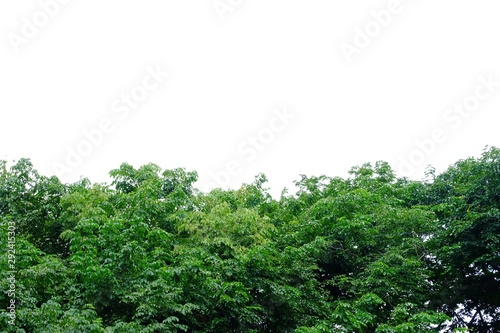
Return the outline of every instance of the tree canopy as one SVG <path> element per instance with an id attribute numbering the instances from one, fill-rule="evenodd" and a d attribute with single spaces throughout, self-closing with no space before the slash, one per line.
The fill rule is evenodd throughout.
<path id="1" fill-rule="evenodd" d="M 0 301 L 0 332 L 288 332 L 299 333 L 342 332 L 410 333 L 425 332 L 500 332 L 500 149 L 488 146 L 480 157 L 460 160 L 437 176 L 431 167 L 422 181 L 399 178 L 387 163 L 364 164 L 351 169 L 347 178 L 301 175 L 295 184 L 299 190 L 294 195 L 284 191 L 279 199 L 273 199 L 265 185 L 267 180 L 263 173 L 237 190 L 216 189 L 207 194 L 195 189 L 198 173 L 181 169 L 163 170 L 153 163 L 136 168 L 125 163 L 110 172 L 112 184 L 94 183 L 87 179 L 64 185 L 58 178 L 39 175 L 29 159 L 21 159 L 9 167 L 7 161 L 0 161 Z M 13 298 L 15 302 L 15 321 L 8 307 Z M 15 279 L 15 296 L 11 285 Z"/>

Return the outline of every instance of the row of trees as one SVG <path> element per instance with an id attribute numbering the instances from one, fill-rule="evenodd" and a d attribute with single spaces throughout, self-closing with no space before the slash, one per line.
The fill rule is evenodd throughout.
<path id="1" fill-rule="evenodd" d="M 253 183 L 244 185 L 238 190 L 215 190 L 204 194 L 193 188 L 198 174 L 180 169 L 162 171 L 157 165 L 149 164 L 136 169 L 127 163 L 110 172 L 112 184 L 92 184 L 87 178 L 72 184 L 62 184 L 57 178 L 41 176 L 27 159 L 21 159 L 9 168 L 6 161 L 0 161 L 0 287 L 0 332 L 288 332 L 301 333 L 338 332 L 500 332 L 500 149 L 487 147 L 480 158 L 460 160 L 439 176 L 430 168 L 424 181 L 397 178 L 388 163 L 365 164 L 351 169 L 349 178 L 302 176 L 296 183 L 299 192 L 292 195 L 284 191 L 278 201 L 272 198 L 265 187 L 266 177 L 258 174 Z M 16 228 L 15 247 L 15 326 L 8 308 L 10 302 L 9 229 Z"/>

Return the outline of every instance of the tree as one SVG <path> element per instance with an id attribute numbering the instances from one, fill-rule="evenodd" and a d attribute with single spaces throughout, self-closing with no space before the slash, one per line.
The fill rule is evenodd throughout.
<path id="1" fill-rule="evenodd" d="M 15 326 L 7 306 L 0 307 L 0 332 L 182 332 L 197 333 L 220 332 L 349 332 L 365 333 L 408 332 L 498 332 L 500 328 L 500 149 L 487 147 L 480 158 L 462 159 L 438 176 L 431 167 L 422 182 L 397 177 L 386 162 L 367 163 L 351 168 L 348 178 L 303 175 L 296 181 L 297 193 L 290 195 L 286 189 L 277 201 L 267 192 L 265 175 L 259 173 L 253 182 L 235 190 L 216 189 L 206 194 L 194 188 L 198 174 L 180 168 L 164 170 L 152 163 L 137 168 L 125 163 L 110 172 L 112 184 L 92 184 L 86 177 L 72 184 L 62 184 L 57 178 L 41 176 L 28 159 L 21 159 L 9 168 L 6 161 L 0 161 L 0 270 L 0 304 L 15 304 Z"/>

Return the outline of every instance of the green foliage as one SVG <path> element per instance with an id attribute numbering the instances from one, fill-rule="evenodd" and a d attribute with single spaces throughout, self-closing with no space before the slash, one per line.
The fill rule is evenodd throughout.
<path id="1" fill-rule="evenodd" d="M 40 176 L 28 159 L 22 159 L 9 168 L 6 161 L 0 161 L 0 287 L 0 332 L 283 332 L 306 333 L 343 332 L 377 333 L 396 332 L 500 332 L 500 149 L 488 147 L 480 158 L 461 160 L 439 175 L 431 168 L 422 182 L 396 178 L 394 171 L 384 161 L 351 168 L 349 179 L 301 176 L 296 183 L 298 193 L 291 195 L 284 191 L 279 199 L 273 199 L 264 186 L 268 179 L 261 174 L 237 190 L 215 190 L 203 194 L 194 187 L 198 174 L 180 169 L 164 170 L 151 163 L 137 169 L 126 163 L 111 172 L 112 184 L 93 184 L 86 178 L 72 184 L 63 184 L 55 177 Z M 11 325 L 7 306 L 15 298 L 16 314 L 15 325 Z M 16 292 L 12 296 L 12 275 Z"/>

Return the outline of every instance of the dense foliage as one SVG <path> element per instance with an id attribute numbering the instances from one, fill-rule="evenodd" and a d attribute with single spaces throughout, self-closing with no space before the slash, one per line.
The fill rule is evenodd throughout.
<path id="1" fill-rule="evenodd" d="M 366 164 L 351 169 L 349 179 L 302 176 L 296 183 L 299 191 L 293 195 L 283 192 L 279 200 L 272 199 L 264 185 L 267 179 L 262 175 L 238 190 L 200 192 L 193 187 L 198 174 L 180 169 L 162 171 L 157 165 L 149 164 L 136 169 L 127 163 L 110 172 L 112 184 L 93 184 L 85 178 L 74 184 L 63 184 L 55 177 L 48 178 L 39 174 L 28 159 L 21 159 L 9 168 L 6 161 L 0 161 L 0 295 L 0 332 L 283 332 L 306 333 L 333 332 L 500 332 L 500 149 L 487 147 L 480 158 L 460 160 L 439 176 L 430 168 L 424 181 L 398 179 L 387 163 Z M 9 311 L 13 252 L 8 249 L 15 249 L 15 325 L 11 325 Z M 15 225 L 15 245 L 8 240 Z"/>

